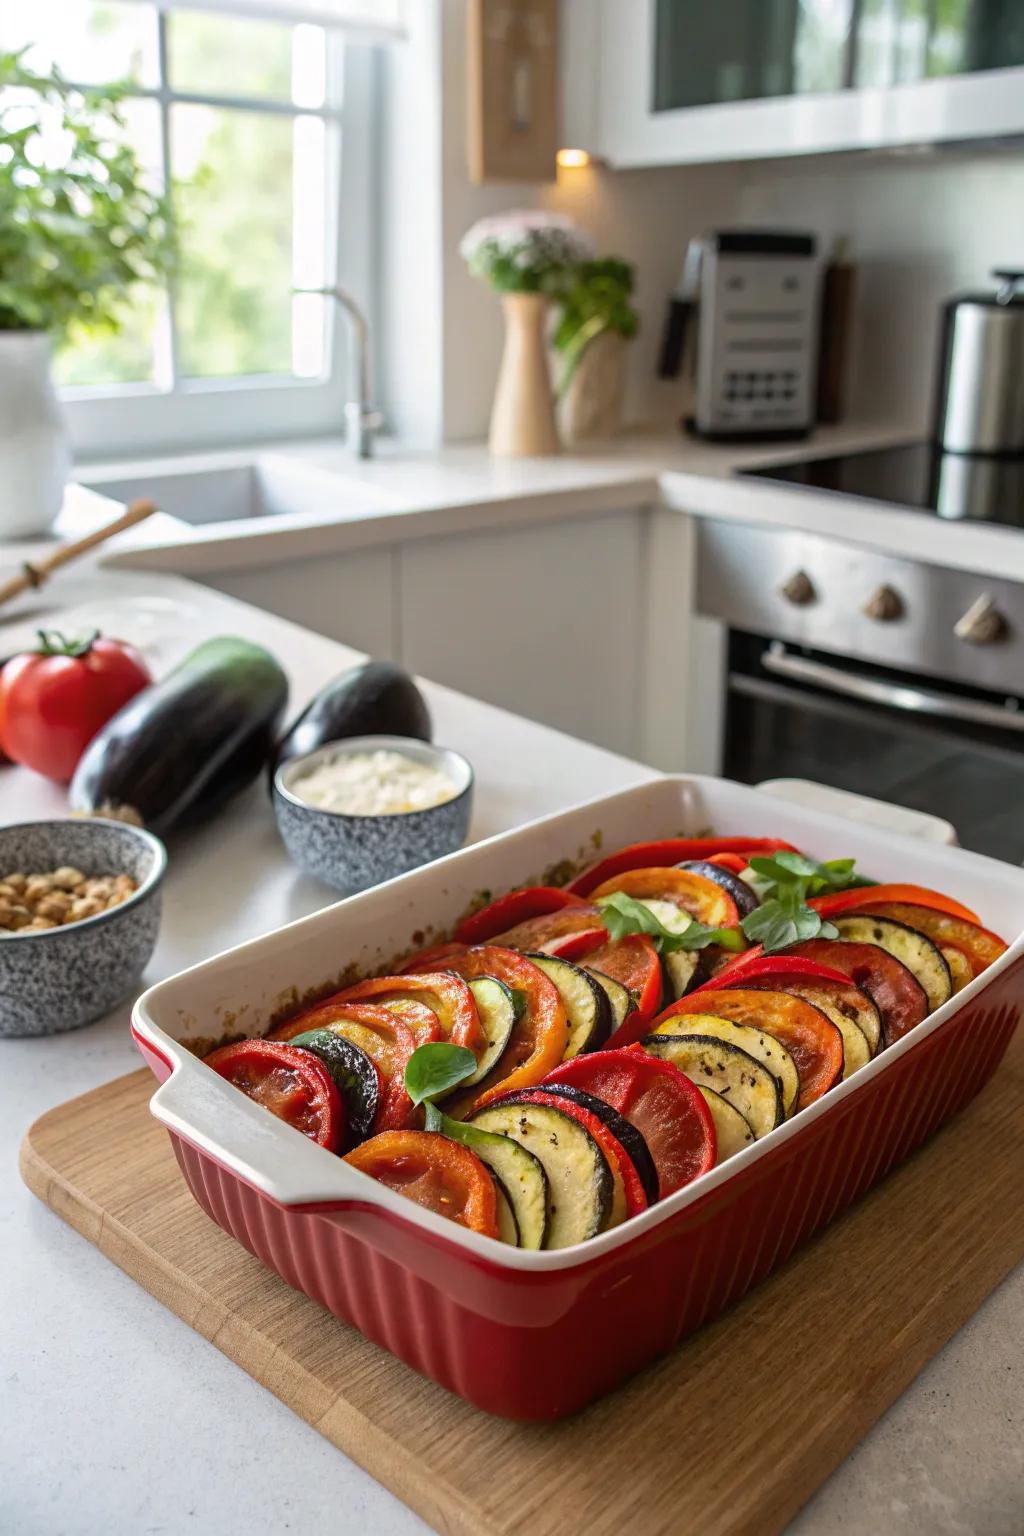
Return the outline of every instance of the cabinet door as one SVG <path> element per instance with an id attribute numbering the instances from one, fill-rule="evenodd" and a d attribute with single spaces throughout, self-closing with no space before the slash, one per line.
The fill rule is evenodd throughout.
<path id="1" fill-rule="evenodd" d="M 393 588 L 394 553 L 389 549 L 370 550 L 213 573 L 202 578 L 207 585 L 373 656 L 393 660 L 397 653 Z"/>
<path id="2" fill-rule="evenodd" d="M 631 755 L 638 751 L 642 513 L 638 511 L 436 538 L 405 544 L 400 551 L 401 658 L 404 665 L 441 683 L 601 745 Z M 531 763 L 521 764 L 525 776 L 532 772 Z"/>
<path id="3" fill-rule="evenodd" d="M 948 5 L 931 0 L 719 0 L 711 7 L 703 0 L 601 0 L 600 56 L 603 81 L 594 148 L 616 166 L 716 161 L 1018 135 L 1024 132 L 1024 10 L 1018 0 L 964 0 Z"/>

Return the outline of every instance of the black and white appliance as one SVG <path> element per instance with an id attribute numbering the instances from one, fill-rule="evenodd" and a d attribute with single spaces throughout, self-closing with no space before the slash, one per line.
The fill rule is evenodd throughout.
<path id="1" fill-rule="evenodd" d="M 693 357 L 694 413 L 687 425 L 704 438 L 729 440 L 803 437 L 813 424 L 817 369 L 821 269 L 813 234 L 758 230 L 712 230 L 688 246 L 679 284 L 670 300 L 658 371 L 662 378 L 678 377 L 687 354 Z"/>
<path id="2" fill-rule="evenodd" d="M 810 779 L 941 816 L 954 824 L 964 846 L 1018 863 L 1024 862 L 1024 585 L 893 556 L 859 545 L 800 532 L 701 519 L 698 525 L 698 610 L 727 626 L 727 671 L 722 772 L 748 782 L 791 777 Z"/>

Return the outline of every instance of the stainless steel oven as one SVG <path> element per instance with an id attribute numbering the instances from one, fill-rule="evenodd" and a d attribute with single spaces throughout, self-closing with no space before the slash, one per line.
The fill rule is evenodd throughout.
<path id="1" fill-rule="evenodd" d="M 699 528 L 698 610 L 728 626 L 723 772 L 747 783 L 775 777 L 803 777 L 939 815 L 954 823 L 963 845 L 1015 862 L 1024 862 L 1024 586 L 890 556 L 861 546 L 784 530 L 702 520 Z"/>

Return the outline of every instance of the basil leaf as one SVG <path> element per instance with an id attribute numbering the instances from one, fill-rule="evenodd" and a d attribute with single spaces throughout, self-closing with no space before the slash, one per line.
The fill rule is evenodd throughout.
<path id="1" fill-rule="evenodd" d="M 444 1131 L 446 1118 L 432 1101 L 427 1100 L 424 1106 L 425 1110 L 424 1127 L 426 1131 L 435 1133 Z"/>
<path id="2" fill-rule="evenodd" d="M 724 928 L 710 928 L 691 918 L 687 927 L 679 932 L 668 929 L 646 903 L 635 899 L 622 892 L 614 892 L 596 902 L 602 913 L 602 920 L 613 941 L 638 933 L 651 937 L 658 952 L 662 955 L 680 950 L 692 951 L 704 948 L 711 944 L 719 944 L 732 950 L 744 948 L 742 937 L 736 929 Z"/>
<path id="3" fill-rule="evenodd" d="M 624 892 L 617 891 L 597 900 L 597 905 L 601 909 L 602 919 L 612 941 L 617 941 L 633 934 L 646 934 L 655 938 L 668 938 L 673 936 L 644 902 L 634 899 Z"/>
<path id="4" fill-rule="evenodd" d="M 477 1061 L 473 1052 L 465 1047 L 446 1042 L 431 1042 L 418 1047 L 409 1059 L 405 1071 L 405 1087 L 414 1105 L 419 1105 L 455 1087 L 476 1069 Z"/>

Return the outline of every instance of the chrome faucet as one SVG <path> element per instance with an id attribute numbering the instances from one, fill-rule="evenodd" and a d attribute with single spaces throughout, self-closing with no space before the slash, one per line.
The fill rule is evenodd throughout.
<path id="1" fill-rule="evenodd" d="M 319 295 L 333 298 L 349 317 L 351 332 L 355 344 L 352 371 L 354 382 L 353 395 L 345 405 L 345 440 L 350 451 L 356 458 L 367 459 L 372 456 L 373 438 L 383 424 L 383 415 L 371 404 L 371 372 L 369 326 L 363 311 L 349 292 L 340 285 L 316 288 L 295 288 L 293 292 Z"/>

